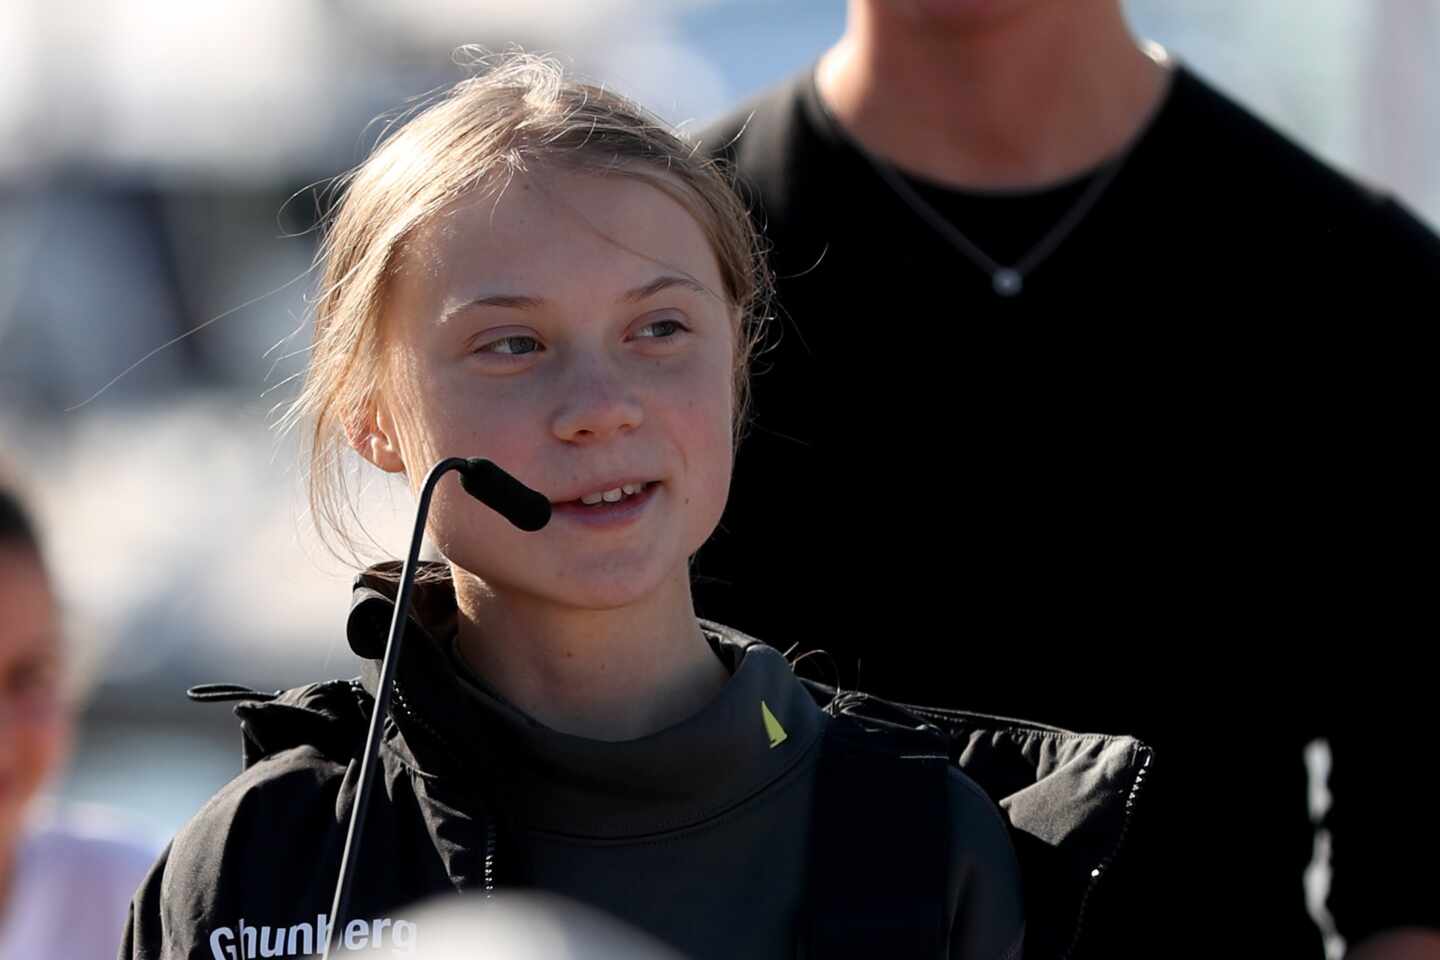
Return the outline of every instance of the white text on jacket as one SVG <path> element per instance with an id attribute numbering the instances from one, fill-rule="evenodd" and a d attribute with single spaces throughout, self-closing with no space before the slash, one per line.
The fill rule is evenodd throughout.
<path id="1" fill-rule="evenodd" d="M 214 960 L 251 960 L 274 957 L 302 957 L 323 952 L 326 940 L 330 933 L 328 916 L 320 913 L 314 923 L 305 922 L 287 926 L 250 926 L 242 917 L 237 928 L 219 927 L 210 932 L 209 943 Z M 413 952 L 417 926 L 411 921 L 378 918 L 373 920 L 351 919 L 337 939 L 337 945 L 349 950 L 390 948 L 392 953 L 407 954 Z"/>

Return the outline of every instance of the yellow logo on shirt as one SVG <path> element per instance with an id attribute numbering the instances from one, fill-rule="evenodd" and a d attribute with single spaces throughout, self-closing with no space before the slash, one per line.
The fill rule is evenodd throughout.
<path id="1" fill-rule="evenodd" d="M 769 739 L 769 746 L 773 749 L 786 740 L 788 735 L 771 711 L 763 699 L 760 704 L 763 724 Z"/>

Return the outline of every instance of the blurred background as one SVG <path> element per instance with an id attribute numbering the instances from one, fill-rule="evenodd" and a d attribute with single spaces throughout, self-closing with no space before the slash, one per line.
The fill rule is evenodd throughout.
<path id="1" fill-rule="evenodd" d="M 357 163 L 375 134 L 374 117 L 461 75 L 450 55 L 463 42 L 552 53 L 585 76 L 625 90 L 674 122 L 693 126 L 812 62 L 843 30 L 841 0 L 420 0 L 252 0 L 206 3 L 171 0 L 0 0 L 0 456 L 16 461 L 31 483 L 64 599 L 88 702 L 73 763 L 57 791 L 63 798 L 116 805 L 166 837 L 240 767 L 239 728 L 224 706 L 188 704 L 183 690 L 196 682 L 233 681 L 268 690 L 357 672 L 342 633 L 352 572 L 323 552 L 308 525 L 296 439 L 278 437 L 270 426 L 293 394 L 307 343 L 305 318 L 316 204 L 311 186 Z M 1440 226 L 1440 71 L 1440 0 L 1131 0 L 1135 28 L 1337 167 L 1391 189 L 1432 226 Z M 410 522 L 409 494 L 376 478 L 366 489 L 364 513 L 379 543 L 399 551 Z"/>

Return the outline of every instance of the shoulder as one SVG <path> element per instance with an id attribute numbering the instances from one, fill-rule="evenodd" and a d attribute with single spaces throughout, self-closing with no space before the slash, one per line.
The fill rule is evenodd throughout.
<path id="1" fill-rule="evenodd" d="M 355 764 L 352 759 L 363 742 L 364 726 L 347 712 L 357 707 L 348 681 L 307 686 L 238 705 L 245 739 L 246 768 L 210 798 L 173 838 L 161 868 L 148 879 L 154 904 L 170 929 L 187 929 L 210 916 L 227 915 L 242 902 L 308 901 L 317 890 L 315 878 L 338 853 L 353 796 Z"/>
<path id="2" fill-rule="evenodd" d="M 347 769 L 309 744 L 286 749 L 256 762 L 215 794 L 175 836 L 161 866 L 150 875 L 141 896 L 160 919 L 160 928 L 190 935 L 236 918 L 253 906 L 256 913 L 275 912 L 283 907 L 318 904 L 324 895 L 317 878 L 326 873 L 342 839 L 348 805 L 341 795 Z"/>
<path id="3" fill-rule="evenodd" d="M 1162 166 L 1195 171 L 1188 185 L 1171 182 L 1167 189 L 1195 193 L 1197 200 L 1218 189 L 1239 200 L 1253 199 L 1258 205 L 1250 212 L 1258 217 L 1274 212 L 1317 228 L 1316 240 L 1323 243 L 1327 235 L 1354 247 L 1380 242 L 1402 249 L 1427 250 L 1430 257 L 1440 256 L 1440 239 L 1380 185 L 1367 183 L 1336 168 L 1183 65 L 1177 69 L 1170 103 L 1157 121 L 1151 135 Z M 1194 157 L 1204 156 L 1204 167 L 1196 167 Z"/>
<path id="4" fill-rule="evenodd" d="M 345 770 L 311 746 L 289 748 L 254 764 L 224 787 L 179 831 L 134 896 L 120 956 L 140 960 L 219 954 L 214 938 L 244 928 L 246 917 L 291 923 L 307 922 L 325 912 L 343 837 L 345 805 L 337 802 Z"/>
<path id="5" fill-rule="evenodd" d="M 273 852 L 317 842 L 343 820 L 342 788 L 364 742 L 368 704 L 350 681 L 328 681 L 247 700 L 236 707 L 244 738 L 246 768 L 213 796 L 172 840 L 170 863 L 229 864 L 257 859 L 273 863 Z"/>
<path id="6" fill-rule="evenodd" d="M 955 835 L 961 840 L 968 836 L 975 841 L 969 848 L 973 855 L 988 863 L 998 863 L 1014 860 L 1014 853 L 1009 840 L 1007 824 L 995 803 L 977 783 L 952 763 L 946 770 L 945 785 L 947 807 L 951 823 L 956 828 Z"/>
<path id="7" fill-rule="evenodd" d="M 259 831 L 276 838 L 336 819 L 334 804 L 347 767 L 313 745 L 296 745 L 259 759 L 219 790 L 176 835 L 172 845 L 172 860 L 186 856 L 208 857 L 238 843 L 243 848 L 249 836 Z"/>
<path id="8" fill-rule="evenodd" d="M 1170 97 L 1147 136 L 1177 154 L 1184 154 L 1199 179 L 1215 182 L 1237 176 L 1268 187 L 1278 185 L 1295 190 L 1334 192 L 1346 197 L 1359 196 L 1363 191 L 1358 183 L 1343 174 L 1237 100 L 1185 66 L 1177 66 Z M 1204 156 L 1204 167 L 1196 166 L 1195 158 Z"/>
<path id="9" fill-rule="evenodd" d="M 699 149 L 719 162 L 759 225 L 775 240 L 775 228 L 782 229 L 796 214 L 796 208 L 811 204 L 818 187 L 806 186 L 819 172 L 833 166 L 835 147 L 822 135 L 811 75 L 807 70 L 751 99 L 694 135 Z"/>
<path id="10" fill-rule="evenodd" d="M 868 892 L 870 905 L 884 902 L 883 912 L 897 916 L 932 903 L 943 911 L 944 934 L 954 956 L 1017 958 L 1024 928 L 1023 888 L 1008 825 L 985 790 L 950 761 L 945 741 L 931 729 L 905 725 L 905 715 L 887 703 L 865 698 L 866 716 L 843 712 L 829 724 L 819 780 L 818 832 L 828 846 L 817 850 L 818 880 L 828 900 L 837 898 L 823 888 L 830 871 L 860 870 L 889 877 L 884 896 Z M 927 925 L 924 912 L 915 914 L 913 927 Z M 872 826 L 858 834 L 854 828 L 864 822 Z"/>
<path id="11" fill-rule="evenodd" d="M 947 769 L 946 791 L 950 823 L 950 869 L 948 875 L 947 903 L 950 910 L 951 956 L 988 957 L 1018 960 L 1025 927 L 1024 894 L 1020 869 L 1009 828 L 997 807 L 983 789 L 957 767 Z"/>
<path id="12" fill-rule="evenodd" d="M 803 93 L 809 75 L 807 71 L 791 77 L 748 98 L 722 116 L 704 125 L 689 135 L 702 152 L 712 157 L 738 162 L 743 144 L 748 153 L 751 144 L 763 139 L 777 128 L 784 128 L 793 123 L 803 101 Z"/>

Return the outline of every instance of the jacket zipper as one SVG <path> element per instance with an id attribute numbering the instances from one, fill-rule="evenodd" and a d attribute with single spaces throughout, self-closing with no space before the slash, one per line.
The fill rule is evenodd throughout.
<path id="1" fill-rule="evenodd" d="M 1114 862 L 1125 842 L 1132 819 L 1137 798 L 1144 785 L 1151 758 L 1147 756 L 1136 775 L 1126 799 L 1120 834 L 1114 848 L 1091 873 L 1091 879 L 1082 898 L 1076 920 L 1074 937 L 1060 960 L 1069 960 L 1081 939 L 1083 934 L 1087 908 L 1092 894 L 1097 884 Z"/>
<path id="2" fill-rule="evenodd" d="M 498 864 L 498 833 L 495 820 L 486 810 L 482 815 L 484 835 L 482 870 L 482 892 L 485 897 L 492 897 L 496 889 Z M 432 726 L 412 708 L 397 681 L 393 693 L 395 703 L 406 716 L 429 735 L 454 757 L 457 753 L 447 740 Z"/>
<path id="3" fill-rule="evenodd" d="M 497 846 L 497 832 L 493 818 L 485 814 L 485 845 L 483 867 L 483 893 L 486 898 L 493 896 L 495 889 L 495 874 Z"/>

